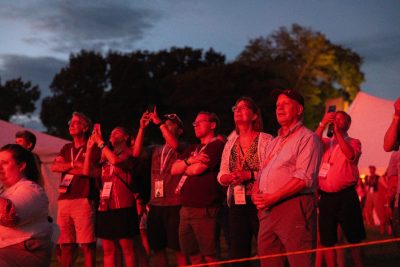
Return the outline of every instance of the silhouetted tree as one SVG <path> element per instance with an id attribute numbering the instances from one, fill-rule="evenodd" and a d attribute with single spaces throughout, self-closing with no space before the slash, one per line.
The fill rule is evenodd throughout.
<path id="1" fill-rule="evenodd" d="M 178 112 L 183 115 L 183 120 L 188 127 L 187 132 L 192 137 L 193 130 L 191 124 L 196 115 L 200 110 L 204 110 L 216 112 L 219 116 L 221 120 L 221 126 L 220 133 L 227 135 L 234 129 L 232 107 L 237 99 L 242 96 L 250 96 L 257 102 L 260 107 L 263 114 L 263 118 L 266 132 L 275 132 L 276 128 L 275 118 L 269 114 L 274 113 L 273 107 L 273 103 L 269 97 L 272 90 L 280 85 L 279 78 L 274 76 L 273 72 L 266 68 L 257 66 L 243 64 L 235 62 L 228 64 L 203 68 L 178 76 L 175 82 L 176 90 L 167 98 L 165 98 L 165 105 L 170 106 L 175 106 Z"/>
<path id="2" fill-rule="evenodd" d="M 36 85 L 32 87 L 31 82 L 25 82 L 20 78 L 7 80 L 4 85 L 0 84 L 0 119 L 6 120 L 8 121 L 12 115 L 21 114 L 26 114 L 35 111 L 35 101 L 39 99 L 40 95 L 40 88 Z"/>
<path id="3" fill-rule="evenodd" d="M 56 74 L 50 86 L 50 90 L 53 92 L 53 96 L 46 97 L 43 101 L 40 117 L 43 123 L 48 129 L 49 132 L 58 136 L 67 137 L 68 133 L 67 121 L 70 117 L 73 111 L 79 111 L 85 113 L 95 121 L 98 120 L 101 114 L 104 94 L 107 88 L 107 64 L 101 54 L 95 52 L 81 51 L 82 52 L 70 56 L 69 64 Z"/>
<path id="4" fill-rule="evenodd" d="M 51 85 L 53 96 L 47 98 L 43 101 L 41 117 L 49 132 L 67 137 L 66 121 L 74 110 L 85 112 L 97 122 L 102 123 L 105 134 L 114 126 L 120 125 L 130 128 L 138 126 L 139 118 L 149 104 L 156 104 L 160 114 L 177 112 L 185 122 L 185 132 L 191 135 L 192 131 L 191 123 L 199 110 L 207 110 L 216 112 L 223 122 L 221 132 L 227 135 L 233 128 L 233 119 L 231 108 L 237 98 L 243 95 L 253 97 L 262 109 L 266 131 L 274 133 L 277 128 L 274 109 L 275 100 L 271 95 L 271 91 L 276 88 L 295 88 L 303 94 L 306 100 L 305 123 L 312 127 L 320 120 L 323 113 L 325 99 L 342 95 L 351 100 L 359 90 L 359 86 L 364 80 L 363 74 L 360 70 L 361 58 L 353 51 L 331 43 L 323 34 L 295 24 L 290 30 L 283 28 L 266 38 L 262 37 L 252 40 L 235 61 L 227 64 L 224 55 L 216 52 L 211 48 L 206 52 L 188 47 L 163 50 L 157 52 L 141 51 L 126 53 L 110 51 L 104 56 L 98 53 L 85 51 L 71 55 L 69 64 L 56 75 Z M 150 131 L 147 136 L 153 139 L 161 139 L 159 131 Z"/>
<path id="5" fill-rule="evenodd" d="M 173 112 L 175 108 L 164 104 L 164 99 L 174 92 L 176 85 L 176 78 L 184 73 L 208 66 L 217 66 L 224 63 L 225 57 L 211 49 L 204 53 L 201 49 L 183 48 L 173 48 L 169 50 L 162 50 L 157 52 L 139 51 L 130 53 L 110 52 L 104 57 L 98 53 L 85 51 L 75 55 L 71 55 L 69 64 L 56 75 L 51 85 L 52 96 L 44 99 L 42 107 L 41 118 L 50 133 L 56 134 L 64 137 L 68 136 L 66 121 L 74 110 L 85 112 L 95 121 L 103 124 L 105 133 L 115 126 L 120 125 L 130 128 L 138 125 L 138 121 L 148 104 L 156 104 L 160 113 Z"/>
<path id="6" fill-rule="evenodd" d="M 242 53 L 238 56 L 237 61 L 241 62 L 245 64 L 263 66 L 276 66 L 276 68 L 269 68 L 276 71 L 276 76 L 281 77 L 280 81 L 286 81 L 285 87 L 290 87 L 299 90 L 305 97 L 306 101 L 305 122 L 310 126 L 314 126 L 320 119 L 323 114 L 324 102 L 327 98 L 341 96 L 341 95 L 352 100 L 360 89 L 360 85 L 364 80 L 364 76 L 360 69 L 362 61 L 359 55 L 352 51 L 339 45 L 332 44 L 323 34 L 301 26 L 294 24 L 290 30 L 284 27 L 267 37 L 261 37 L 251 40 Z"/>

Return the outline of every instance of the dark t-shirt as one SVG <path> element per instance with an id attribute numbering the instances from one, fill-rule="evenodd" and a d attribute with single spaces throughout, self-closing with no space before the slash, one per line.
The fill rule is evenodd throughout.
<path id="1" fill-rule="evenodd" d="M 87 198 L 91 200 L 95 200 L 98 196 L 95 184 L 95 178 L 90 177 L 86 176 L 74 175 L 74 177 L 66 192 L 59 195 L 59 200 L 66 199 L 72 199 Z M 83 164 L 85 158 L 86 150 L 86 144 L 80 147 L 76 148 L 74 147 L 73 143 L 69 143 L 63 146 L 58 156 L 61 156 L 65 162 L 71 162 L 73 157 L 75 162 L 79 162 Z M 101 155 L 101 150 L 95 146 L 93 149 L 93 157 L 95 158 L 95 162 L 99 162 Z M 62 180 L 67 173 L 62 173 L 61 180 Z"/>
<path id="2" fill-rule="evenodd" d="M 219 171 L 220 164 L 224 143 L 218 139 L 206 145 L 198 144 L 189 146 L 182 155 L 181 159 L 185 159 L 194 153 L 203 152 L 209 156 L 210 160 L 207 165 L 209 166 L 202 174 L 194 176 L 188 176 L 181 190 L 181 202 L 182 206 L 202 208 L 220 204 L 223 196 L 222 189 L 217 180 L 217 175 Z"/>
<path id="3" fill-rule="evenodd" d="M 185 144 L 181 143 L 176 151 L 167 145 L 155 146 L 151 148 L 151 156 L 152 160 L 151 165 L 151 189 L 150 204 L 157 206 L 174 206 L 181 205 L 179 196 L 175 194 L 175 189 L 181 177 L 177 175 L 171 175 L 171 168 L 174 162 L 180 157 L 181 153 L 185 148 Z M 156 197 L 155 186 L 157 180 L 162 180 L 163 186 L 163 197 Z"/>

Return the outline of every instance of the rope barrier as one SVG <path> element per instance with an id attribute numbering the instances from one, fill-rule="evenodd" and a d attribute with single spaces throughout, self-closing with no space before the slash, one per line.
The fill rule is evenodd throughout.
<path id="1" fill-rule="evenodd" d="M 189 266 L 194 267 L 198 267 L 214 265 L 219 265 L 224 264 L 244 262 L 248 261 L 261 260 L 278 257 L 294 255 L 309 253 L 320 252 L 335 249 L 343 249 L 355 247 L 360 247 L 376 245 L 395 242 L 400 242 L 400 238 L 392 238 L 390 239 L 379 240 L 373 241 L 365 242 L 354 244 L 350 244 L 340 245 L 332 247 L 321 247 L 314 249 L 298 251 L 288 252 L 269 255 L 259 256 L 230 260 L 219 261 L 199 264 L 182 266 L 183 267 L 187 267 Z"/>

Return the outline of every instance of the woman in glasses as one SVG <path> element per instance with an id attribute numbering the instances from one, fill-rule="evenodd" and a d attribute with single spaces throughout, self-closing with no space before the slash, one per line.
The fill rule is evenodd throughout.
<path id="1" fill-rule="evenodd" d="M 43 188 L 37 184 L 38 174 L 33 154 L 19 145 L 13 144 L 4 145 L 0 150 L 0 181 L 4 187 L 2 192 L 0 192 L 0 266 L 30 266 L 34 267 L 49 266 L 51 255 L 51 225 L 48 221 L 48 200 Z"/>
<path id="2" fill-rule="evenodd" d="M 106 146 L 101 134 L 99 128 L 95 128 L 87 144 L 88 145 L 84 166 L 84 173 L 89 176 L 90 164 L 97 164 L 91 161 L 92 148 L 96 145 L 102 150 L 102 154 L 100 163 L 101 169 L 101 185 L 100 202 L 97 215 L 96 224 L 97 237 L 101 238 L 104 252 L 104 266 L 108 267 L 115 266 L 119 259 L 117 258 L 119 246 L 121 248 L 126 267 L 139 266 L 135 265 L 136 257 L 141 261 L 145 258 L 143 249 L 141 245 L 135 243 L 135 238 L 139 236 L 139 225 L 133 188 L 132 172 L 134 164 L 130 155 L 130 136 L 125 128 L 121 127 L 117 127 L 112 130 L 109 140 L 112 148 Z M 140 262 L 141 267 L 148 264 L 145 262 Z"/>
<path id="3" fill-rule="evenodd" d="M 222 185 L 228 187 L 227 194 L 227 200 L 229 209 L 230 246 L 231 248 L 230 255 L 233 259 L 249 257 L 251 253 L 252 241 L 253 236 L 257 237 L 259 224 L 258 223 L 257 210 L 251 200 L 251 195 L 254 182 L 265 158 L 266 147 L 272 139 L 271 135 L 262 132 L 262 120 L 260 110 L 252 98 L 246 97 L 242 97 L 237 100 L 235 105 L 232 109 L 234 115 L 235 127 L 235 131 L 229 138 L 224 148 L 218 180 Z M 240 263 L 239 266 L 250 266 L 250 263 Z"/>

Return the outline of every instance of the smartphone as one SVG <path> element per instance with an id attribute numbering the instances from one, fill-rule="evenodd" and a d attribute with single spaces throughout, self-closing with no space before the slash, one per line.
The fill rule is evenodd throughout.
<path id="1" fill-rule="evenodd" d="M 155 105 L 153 104 L 149 104 L 147 107 L 147 111 L 151 113 L 155 112 L 154 111 Z"/>
<path id="2" fill-rule="evenodd" d="M 101 132 L 101 128 L 99 123 L 95 123 L 93 127 L 93 131 L 96 132 L 100 134 Z"/>
<path id="3" fill-rule="evenodd" d="M 336 110 L 336 105 L 330 105 L 328 108 L 328 113 L 331 112 L 335 112 Z"/>
<path id="4" fill-rule="evenodd" d="M 333 136 L 334 132 L 334 127 L 333 123 L 331 123 L 328 125 L 327 136 L 327 137 L 331 138 Z M 332 105 L 328 107 L 328 113 L 335 112 L 336 110 L 336 105 Z"/>

